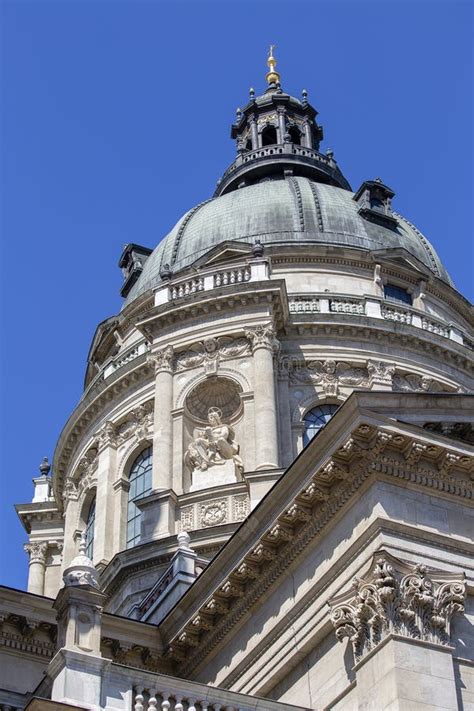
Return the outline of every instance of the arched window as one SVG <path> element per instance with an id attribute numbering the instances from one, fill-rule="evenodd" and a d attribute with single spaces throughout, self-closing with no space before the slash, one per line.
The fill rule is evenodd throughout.
<path id="1" fill-rule="evenodd" d="M 320 430 L 326 424 L 336 411 L 338 409 L 338 405 L 334 404 L 325 404 L 313 408 L 307 412 L 303 419 L 304 424 L 303 441 L 303 445 L 306 446 Z"/>
<path id="2" fill-rule="evenodd" d="M 276 128 L 272 126 L 268 126 L 263 129 L 262 134 L 262 146 L 272 145 L 277 144 L 277 137 Z"/>
<path id="3" fill-rule="evenodd" d="M 147 495 L 152 489 L 152 447 L 148 447 L 136 459 L 131 469 L 129 477 L 130 487 L 128 497 L 127 520 L 126 547 L 130 548 L 140 543 L 141 513 L 139 509 L 134 502 Z"/>
<path id="4" fill-rule="evenodd" d="M 252 150 L 252 142 L 250 138 L 248 139 L 247 140 L 245 146 L 245 150 L 249 151 Z"/>
<path id="5" fill-rule="evenodd" d="M 297 145 L 301 145 L 301 135 L 299 129 L 295 126 L 291 126 L 288 131 L 292 143 Z"/>
<path id="6" fill-rule="evenodd" d="M 95 496 L 89 507 L 87 516 L 86 525 L 84 532 L 85 536 L 86 548 L 85 552 L 88 557 L 92 560 L 93 556 L 94 540 L 95 516 L 96 510 L 96 501 Z"/>

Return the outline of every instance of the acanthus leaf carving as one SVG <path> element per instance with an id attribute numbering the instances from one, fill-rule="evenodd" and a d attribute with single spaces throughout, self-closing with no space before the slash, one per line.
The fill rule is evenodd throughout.
<path id="1" fill-rule="evenodd" d="M 29 554 L 30 564 L 35 563 L 40 563 L 45 566 L 46 561 L 46 557 L 48 549 L 48 542 L 43 542 L 35 541 L 24 545 L 24 550 Z"/>
<path id="2" fill-rule="evenodd" d="M 154 369 L 156 374 L 160 372 L 167 372 L 172 373 L 174 369 L 174 350 L 172 346 L 168 344 L 165 348 L 151 352 L 147 354 L 147 361 Z"/>
<path id="3" fill-rule="evenodd" d="M 355 659 L 359 660 L 391 634 L 445 646 L 450 645 L 450 629 L 452 616 L 463 613 L 466 590 L 464 574 L 452 574 L 441 571 L 429 570 L 426 566 L 405 563 L 383 551 L 375 556 L 370 575 L 365 579 L 354 578 L 353 590 L 330 600 L 332 622 L 339 642 L 347 636 L 352 643 Z"/>
<path id="4" fill-rule="evenodd" d="M 276 339 L 275 330 L 271 323 L 267 323 L 267 324 L 250 327 L 245 330 L 245 336 L 250 341 L 253 352 L 259 348 L 264 348 L 275 353 L 279 350 L 279 341 Z"/>

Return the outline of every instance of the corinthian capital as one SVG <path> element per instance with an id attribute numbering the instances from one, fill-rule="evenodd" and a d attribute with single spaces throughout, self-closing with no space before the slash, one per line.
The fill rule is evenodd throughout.
<path id="1" fill-rule="evenodd" d="M 29 555 L 30 560 L 30 564 L 35 563 L 41 563 L 44 565 L 46 562 L 46 555 L 48 547 L 48 542 L 32 542 L 34 543 L 25 544 L 24 549 Z"/>
<path id="2" fill-rule="evenodd" d="M 264 348 L 273 352 L 277 351 L 279 347 L 279 343 L 275 336 L 275 330 L 272 324 L 268 323 L 269 324 L 260 325 L 246 329 L 245 334 L 246 338 L 250 341 L 253 352 L 259 348 Z"/>
<path id="3" fill-rule="evenodd" d="M 353 590 L 330 600 L 332 622 L 339 640 L 348 637 L 352 643 L 357 662 L 389 635 L 393 634 L 444 646 L 450 645 L 450 626 L 453 615 L 464 613 L 464 601 L 466 594 L 464 573 L 453 574 L 403 562 L 383 551 L 374 557 L 370 574 L 364 579 L 353 579 Z"/>
<path id="4" fill-rule="evenodd" d="M 147 362 L 154 366 L 155 374 L 161 372 L 167 372 L 172 373 L 174 368 L 174 351 L 173 346 L 169 345 L 162 349 L 154 351 L 147 355 Z"/>

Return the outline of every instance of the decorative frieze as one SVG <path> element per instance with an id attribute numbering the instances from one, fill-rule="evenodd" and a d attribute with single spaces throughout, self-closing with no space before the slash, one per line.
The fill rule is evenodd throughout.
<path id="1" fill-rule="evenodd" d="M 413 639 L 446 646 L 450 644 L 450 627 L 453 616 L 464 612 L 464 601 L 466 593 L 464 574 L 432 570 L 423 565 L 405 563 L 383 551 L 376 556 L 368 577 L 364 579 L 354 578 L 352 590 L 331 600 L 331 620 L 340 641 L 347 637 L 351 641 L 356 662 L 362 658 L 389 635 L 394 634 Z"/>
<path id="2" fill-rule="evenodd" d="M 354 367 L 346 363 L 336 361 L 331 359 L 326 361 L 310 360 L 302 364 L 297 361 L 288 361 L 291 383 L 310 383 L 314 385 L 321 385 L 326 396 L 334 396 L 338 394 L 340 386 L 367 387 L 369 383 L 369 374 L 367 368 Z"/>
<path id="3" fill-rule="evenodd" d="M 221 499 L 219 500 L 214 500 L 200 505 L 200 517 L 199 522 L 201 528 L 219 525 L 228 522 L 228 503 L 227 499 Z"/>
<path id="4" fill-rule="evenodd" d="M 128 440 L 134 438 L 137 444 L 148 438 L 152 435 L 153 423 L 153 401 L 149 401 L 144 404 L 139 406 L 130 412 L 123 421 L 116 426 L 115 431 L 118 444 L 122 444 Z"/>
<path id="5" fill-rule="evenodd" d="M 182 506 L 179 512 L 179 528 L 182 532 L 235 522 L 241 522 L 247 517 L 250 511 L 250 502 L 248 494 L 235 494 L 224 497 L 204 500 Z"/>
<path id="6" fill-rule="evenodd" d="M 452 392 L 454 388 L 451 389 L 447 386 L 427 376 L 410 373 L 401 374 L 395 373 L 392 380 L 393 386 L 393 390 L 396 392 Z"/>
<path id="7" fill-rule="evenodd" d="M 240 357 L 249 353 L 250 349 L 250 345 L 247 338 L 241 337 L 236 338 L 225 336 L 213 338 L 208 338 L 202 341 L 197 342 L 184 351 L 177 354 L 175 364 L 177 371 L 203 366 L 207 373 L 214 369 L 217 372 L 217 366 L 220 360 L 232 359 Z"/>

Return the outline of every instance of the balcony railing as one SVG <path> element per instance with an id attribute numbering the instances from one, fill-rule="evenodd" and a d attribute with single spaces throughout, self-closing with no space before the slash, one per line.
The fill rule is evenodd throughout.
<path id="1" fill-rule="evenodd" d="M 368 317 L 401 323 L 430 332 L 442 337 L 453 341 L 472 349 L 474 344 L 471 338 L 455 325 L 437 319 L 405 304 L 399 305 L 377 297 L 365 296 L 361 297 L 340 295 L 325 294 L 288 294 L 288 304 L 290 315 L 297 316 L 330 313 L 336 314 L 361 315 Z"/>
<path id="2" fill-rule="evenodd" d="M 133 677 L 133 695 L 131 701 L 130 711 L 150 711 L 154 709 L 162 709 L 168 711 L 285 711 L 309 711 L 307 708 L 251 696 L 159 674 L 144 673 L 134 670 Z M 132 670 L 120 669 L 127 673 L 127 677 L 132 675 Z"/>

